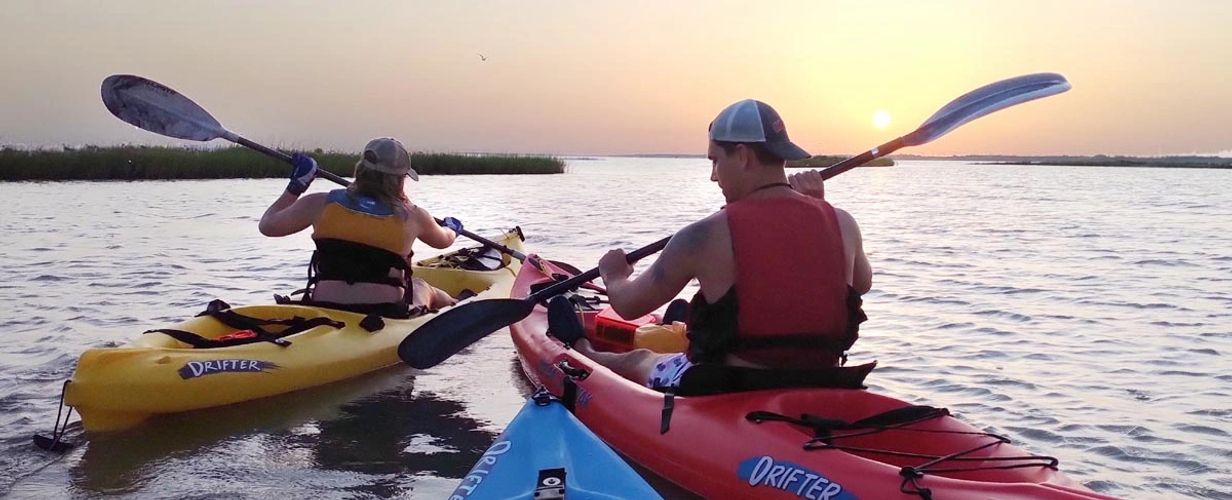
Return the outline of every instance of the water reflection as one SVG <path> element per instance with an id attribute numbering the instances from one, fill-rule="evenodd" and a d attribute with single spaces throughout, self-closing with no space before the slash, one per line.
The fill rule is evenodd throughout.
<path id="1" fill-rule="evenodd" d="M 352 380 L 237 405 L 160 417 L 129 431 L 91 435 L 83 454 L 69 472 L 73 488 L 85 492 L 114 494 L 136 492 L 155 481 L 160 471 L 178 460 L 193 460 L 208 474 L 217 462 L 248 463 L 260 468 L 262 460 L 289 461 L 309 468 L 361 473 L 373 477 L 344 489 L 383 497 L 400 494 L 408 485 L 400 477 L 426 474 L 449 478 L 462 476 L 498 433 L 487 429 L 487 424 L 468 417 L 463 404 L 428 393 L 415 393 L 413 370 L 398 366 Z M 209 488 L 204 477 L 195 489 Z"/>
<path id="2" fill-rule="evenodd" d="M 399 493 L 401 487 L 396 477 L 411 474 L 427 474 L 447 478 L 461 477 L 470 469 L 476 457 L 488 447 L 499 433 L 483 430 L 482 423 L 465 416 L 465 405 L 429 394 L 418 394 L 412 398 L 409 393 L 389 392 L 346 404 L 341 418 L 320 422 L 318 435 L 286 435 L 286 447 L 308 442 L 318 468 L 394 477 L 352 489 L 361 492 L 385 497 Z"/>

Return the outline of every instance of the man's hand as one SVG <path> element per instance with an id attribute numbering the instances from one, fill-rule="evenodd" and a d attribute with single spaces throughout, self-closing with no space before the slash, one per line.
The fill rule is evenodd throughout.
<path id="1" fill-rule="evenodd" d="M 793 189 L 802 194 L 819 199 L 824 200 L 824 181 L 819 172 L 815 170 L 796 173 L 789 176 L 789 181 Z"/>
<path id="2" fill-rule="evenodd" d="M 633 273 L 633 267 L 628 263 L 626 253 L 621 249 L 609 250 L 600 260 L 599 265 L 600 274 L 606 284 L 610 285 L 615 282 L 622 281 L 628 278 Z"/>

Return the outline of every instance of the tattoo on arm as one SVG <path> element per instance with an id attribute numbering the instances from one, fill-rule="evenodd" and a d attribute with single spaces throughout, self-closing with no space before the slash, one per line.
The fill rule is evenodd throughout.
<path id="1" fill-rule="evenodd" d="M 664 284 L 670 280 L 668 266 L 676 266 L 672 271 L 679 274 L 682 266 L 686 266 L 703 247 L 709 235 L 709 227 L 705 224 L 695 224 L 686 227 L 676 233 L 664 251 L 662 257 L 655 262 L 649 270 L 651 280 L 656 284 Z M 686 270 L 686 274 L 692 274 L 691 270 Z"/>
<path id="2" fill-rule="evenodd" d="M 651 280 L 656 284 L 661 284 L 665 282 L 667 277 L 665 269 L 656 261 L 651 267 L 649 271 Z"/>
<path id="3" fill-rule="evenodd" d="M 704 243 L 709 237 L 709 225 L 704 223 L 697 223 L 686 227 L 677 233 L 676 237 L 672 239 L 673 244 L 679 240 L 679 244 L 680 250 L 689 253 L 696 252 Z"/>

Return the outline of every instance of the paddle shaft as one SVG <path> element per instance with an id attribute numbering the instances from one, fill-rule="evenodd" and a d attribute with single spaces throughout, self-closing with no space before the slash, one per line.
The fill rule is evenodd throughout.
<path id="1" fill-rule="evenodd" d="M 236 143 L 288 163 L 292 161 L 291 156 L 247 139 L 237 135 L 233 137 L 225 137 Z M 473 240 L 512 256 L 520 261 L 525 261 L 527 255 L 464 229 L 458 233 Z M 349 186 L 350 182 L 337 175 L 322 169 L 317 169 L 317 175 L 343 186 Z M 433 218 L 437 223 L 443 225 L 443 221 L 438 218 Z"/>
<path id="2" fill-rule="evenodd" d="M 539 301 L 576 288 L 599 277 L 601 271 L 597 267 L 542 289 L 535 293 L 523 299 L 532 304 Z M 627 254 L 625 259 L 629 264 L 633 264 L 642 259 L 663 249 L 672 238 L 669 236 Z"/>
<path id="3" fill-rule="evenodd" d="M 899 137 L 851 158 L 844 160 L 821 171 L 820 174 L 823 179 L 829 179 L 840 174 L 873 160 L 889 154 L 899 149 L 905 145 L 904 137 Z"/>

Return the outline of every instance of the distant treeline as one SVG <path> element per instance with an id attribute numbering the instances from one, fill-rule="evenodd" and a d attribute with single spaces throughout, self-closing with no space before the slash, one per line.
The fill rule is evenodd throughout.
<path id="1" fill-rule="evenodd" d="M 1000 165 L 1037 165 L 1070 166 L 1129 167 L 1169 167 L 1192 168 L 1232 168 L 1232 158 L 1207 156 L 1172 156 L 1150 157 L 1103 155 L 1085 156 L 1071 156 L 1067 155 L 1051 156 L 972 155 L 941 157 L 913 155 L 895 155 L 900 159 L 941 160 L 978 162 L 983 164 Z"/>
<path id="2" fill-rule="evenodd" d="M 817 155 L 805 160 L 787 162 L 786 168 L 822 168 L 831 166 L 843 160 L 850 158 L 850 156 L 836 155 Z M 644 153 L 642 154 L 612 155 L 619 157 L 654 158 L 692 158 L 705 159 L 706 155 L 694 154 L 654 153 Z M 888 157 L 882 157 L 865 164 L 865 166 L 892 166 L 895 164 L 893 159 Z"/>
<path id="3" fill-rule="evenodd" d="M 822 155 L 819 155 L 803 160 L 787 162 L 787 168 L 822 168 L 831 166 L 849 158 L 848 156 Z M 864 166 L 893 166 L 895 161 L 889 158 L 883 157 L 864 164 Z"/>
<path id="4" fill-rule="evenodd" d="M 166 179 L 268 178 L 285 177 L 289 174 L 289 165 L 242 147 L 213 149 L 143 146 L 87 147 L 58 150 L 38 150 L 0 149 L 0 181 L 55 180 L 141 180 Z M 420 175 L 509 174 L 556 174 L 565 172 L 565 161 L 547 156 L 452 154 L 439 153 L 414 153 L 411 164 Z M 317 150 L 305 152 L 313 156 L 324 170 L 346 177 L 352 176 L 358 153 Z"/>

